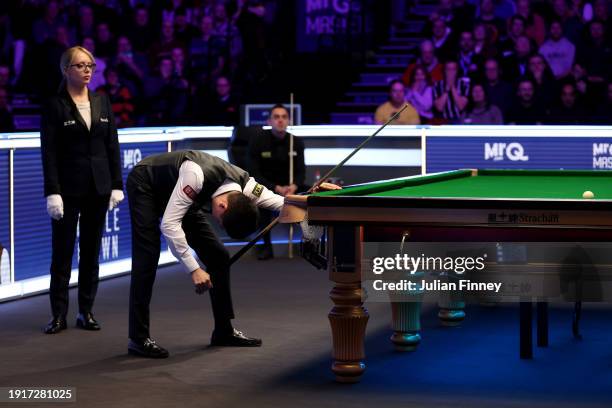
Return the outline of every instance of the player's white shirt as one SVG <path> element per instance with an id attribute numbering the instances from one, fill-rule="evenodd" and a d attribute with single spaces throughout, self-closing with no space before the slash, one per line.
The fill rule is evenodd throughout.
<path id="1" fill-rule="evenodd" d="M 0 284 L 6 284 L 10 282 L 10 261 L 8 251 L 3 247 L 0 257 Z"/>
<path id="2" fill-rule="evenodd" d="M 180 166 L 178 179 L 162 217 L 161 230 L 172 253 L 183 266 L 186 272 L 190 273 L 200 267 L 197 261 L 191 253 L 182 225 L 183 218 L 194 201 L 193 199 L 202 189 L 204 181 L 203 171 L 199 165 L 191 161 L 187 160 Z M 241 192 L 248 197 L 259 207 L 277 211 L 282 208 L 284 201 L 283 197 L 274 193 L 258 183 L 251 177 L 246 184 L 244 191 L 238 183 L 227 180 L 212 194 L 212 198 L 233 191 Z M 256 189 L 258 194 L 253 194 Z"/>

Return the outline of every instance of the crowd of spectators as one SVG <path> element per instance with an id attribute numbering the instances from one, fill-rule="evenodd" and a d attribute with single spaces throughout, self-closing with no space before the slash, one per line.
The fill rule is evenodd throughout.
<path id="1" fill-rule="evenodd" d="M 10 110 L 14 95 L 33 95 L 39 101 L 56 92 L 61 79 L 59 56 L 70 46 L 81 44 L 96 56 L 97 68 L 90 89 L 108 94 L 112 101 L 118 126 L 194 124 L 235 125 L 238 121 L 240 104 L 250 85 L 263 82 L 270 74 L 270 40 L 277 0 L 7 0 L 0 2 L 0 132 L 15 129 Z M 557 124 L 610 123 L 612 115 L 612 32 L 610 0 L 441 0 L 426 24 L 416 60 L 407 67 L 401 79 L 406 88 L 403 96 L 419 114 L 415 121 L 423 123 L 475 123 Z"/>
<path id="2" fill-rule="evenodd" d="M 248 0 L 30 0 L 9 0 L 0 4 L 0 119 L 1 131 L 13 130 L 4 126 L 4 112 L 10 109 L 11 96 L 17 93 L 37 96 L 39 101 L 56 92 L 61 79 L 59 64 L 60 56 L 65 49 L 81 44 L 95 55 L 97 64 L 90 88 L 110 96 L 118 126 L 186 124 L 237 125 L 242 85 L 264 80 L 269 69 L 266 57 L 266 33 L 272 20 L 266 1 Z"/>
<path id="3" fill-rule="evenodd" d="M 416 60 L 407 67 L 401 79 L 406 87 L 406 99 L 418 112 L 422 123 L 510 124 L 612 124 L 612 3 L 608 0 L 479 0 L 473 3 L 466 0 L 440 0 L 439 4 L 428 20 L 423 33 L 427 39 L 422 42 Z"/>

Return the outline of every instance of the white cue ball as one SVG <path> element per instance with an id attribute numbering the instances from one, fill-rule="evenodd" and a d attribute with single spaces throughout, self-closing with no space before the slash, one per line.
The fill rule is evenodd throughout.
<path id="1" fill-rule="evenodd" d="M 594 193 L 591 191 L 585 191 L 582 196 L 585 199 L 593 199 L 594 197 Z"/>

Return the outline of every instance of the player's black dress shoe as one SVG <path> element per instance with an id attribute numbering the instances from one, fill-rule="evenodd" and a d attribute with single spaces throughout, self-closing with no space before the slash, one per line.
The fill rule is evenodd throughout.
<path id="1" fill-rule="evenodd" d="M 99 323 L 94 319 L 93 314 L 89 313 L 84 313 L 86 314 L 79 313 L 76 322 L 76 326 L 85 330 L 96 331 L 101 329 Z"/>
<path id="2" fill-rule="evenodd" d="M 260 339 L 248 337 L 241 332 L 235 329 L 229 332 L 221 333 L 215 330 L 212 335 L 211 342 L 211 346 L 218 346 L 241 347 L 258 347 L 262 345 L 262 340 Z"/>
<path id="3" fill-rule="evenodd" d="M 266 260 L 274 258 L 273 250 L 271 245 L 264 245 L 258 248 L 257 259 L 260 260 Z"/>
<path id="4" fill-rule="evenodd" d="M 67 325 L 65 317 L 61 316 L 56 316 L 51 320 L 43 330 L 45 334 L 54 334 L 58 333 L 63 330 L 67 329 Z"/>
<path id="5" fill-rule="evenodd" d="M 139 341 L 135 341 L 130 339 L 128 346 L 128 354 L 149 358 L 155 358 L 157 359 L 166 358 L 169 356 L 169 352 L 162 347 L 156 344 L 156 342 L 149 338 Z"/>

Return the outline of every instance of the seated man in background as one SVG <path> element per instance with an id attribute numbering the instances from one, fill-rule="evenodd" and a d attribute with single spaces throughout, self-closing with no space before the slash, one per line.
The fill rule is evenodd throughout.
<path id="1" fill-rule="evenodd" d="M 387 122 L 390 118 L 407 104 L 406 99 L 406 93 L 404 85 L 402 81 L 398 79 L 391 81 L 389 85 L 389 97 L 388 101 L 380 105 L 376 110 L 374 117 L 375 123 L 380 124 Z M 408 104 L 408 106 L 396 120 L 390 125 L 416 125 L 420 124 L 420 118 L 418 113 L 412 105 Z"/>
<path id="2" fill-rule="evenodd" d="M 248 169 L 252 176 L 268 189 L 282 196 L 306 190 L 305 179 L 304 145 L 302 140 L 293 136 L 293 152 L 290 153 L 290 134 L 286 131 L 289 123 L 289 112 L 287 108 L 279 104 L 272 107 L 269 113 L 268 123 L 272 129 L 264 130 L 254 138 L 249 141 L 249 161 Z M 259 248 L 258 259 L 263 260 L 273 258 L 273 253 L 270 232 L 264 235 L 264 245 Z M 263 210 L 260 218 L 262 228 L 271 222 L 272 212 Z M 289 154 L 293 155 L 293 181 L 289 181 L 289 173 L 290 165 Z"/>

